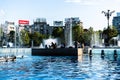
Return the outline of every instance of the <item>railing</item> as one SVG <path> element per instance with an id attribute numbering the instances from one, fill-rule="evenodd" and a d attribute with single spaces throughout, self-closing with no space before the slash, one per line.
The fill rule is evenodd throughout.
<path id="1" fill-rule="evenodd" d="M 94 57 L 94 55 L 102 56 L 100 57 L 102 58 L 106 58 L 110 60 L 115 60 L 119 59 L 120 61 L 120 48 L 92 48 L 91 50 L 90 48 L 88 55 L 89 53 L 90 58 L 91 56 Z"/>
<path id="2" fill-rule="evenodd" d="M 0 56 L 9 56 L 13 55 L 17 56 L 21 55 L 26 56 L 31 56 L 31 48 L 0 48 Z"/>

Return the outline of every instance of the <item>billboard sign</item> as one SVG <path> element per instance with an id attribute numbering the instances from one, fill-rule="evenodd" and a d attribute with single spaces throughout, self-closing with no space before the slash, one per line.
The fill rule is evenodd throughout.
<path id="1" fill-rule="evenodd" d="M 18 23 L 24 25 L 29 25 L 29 21 L 27 20 L 19 20 Z"/>

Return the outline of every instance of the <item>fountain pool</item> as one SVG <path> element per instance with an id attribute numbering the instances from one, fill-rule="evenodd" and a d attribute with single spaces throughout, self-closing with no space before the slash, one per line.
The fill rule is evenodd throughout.
<path id="1" fill-rule="evenodd" d="M 79 57 L 73 56 L 68 56 L 64 57 L 60 56 L 32 56 L 26 57 L 22 59 L 18 59 L 14 62 L 0 62 L 0 80 L 119 80 L 120 78 L 120 74 L 119 76 L 120 70 L 120 60 L 118 57 L 117 61 L 112 60 L 108 60 L 110 59 L 106 57 L 103 61 L 103 59 L 101 59 L 100 55 L 96 54 L 98 55 L 94 54 L 94 55 L 90 61 L 89 56 L 88 54 L 84 54 L 83 56 L 77 56 Z M 120 56 L 119 54 L 118 56 Z"/>

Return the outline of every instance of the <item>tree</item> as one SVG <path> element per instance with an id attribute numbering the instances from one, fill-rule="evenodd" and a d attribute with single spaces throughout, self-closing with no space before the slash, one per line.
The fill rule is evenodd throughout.
<path id="1" fill-rule="evenodd" d="M 39 46 L 40 44 L 41 42 L 42 44 L 43 39 L 48 38 L 48 35 L 44 35 L 39 33 L 40 32 L 35 32 L 33 33 L 29 33 L 30 41 L 29 45 L 31 46 L 31 42 L 33 41 L 33 46 Z"/>
<path id="2" fill-rule="evenodd" d="M 34 32 L 33 37 L 33 42 L 35 46 L 39 46 L 40 44 L 39 36 L 40 36 L 39 32 Z"/>
<path id="3" fill-rule="evenodd" d="M 110 39 L 112 39 L 112 37 L 116 37 L 118 34 L 118 33 L 117 29 L 113 26 L 110 28 L 109 26 L 108 28 L 103 30 L 103 35 L 105 43 L 105 46 L 109 46 L 110 42 L 109 44 Z"/>
<path id="4" fill-rule="evenodd" d="M 0 26 L 0 48 L 2 46 L 3 34 L 2 28 Z"/>
<path id="5" fill-rule="evenodd" d="M 73 26 L 73 32 L 72 30 L 73 34 L 73 40 L 76 41 L 81 42 L 79 43 L 84 43 L 83 33 L 84 34 L 83 26 L 78 25 L 74 25 L 76 26 Z"/>
<path id="6" fill-rule="evenodd" d="M 28 46 L 30 41 L 30 39 L 28 35 L 28 32 L 24 30 L 21 30 L 21 37 L 22 43 L 24 46 Z"/>
<path id="7" fill-rule="evenodd" d="M 60 38 L 63 43 L 64 41 L 64 31 L 62 27 L 56 27 L 53 29 L 52 36 L 54 36 L 56 38 Z"/>
<path id="8" fill-rule="evenodd" d="M 10 31 L 9 35 L 9 39 L 8 42 L 14 42 L 15 40 L 15 31 Z"/>
<path id="9" fill-rule="evenodd" d="M 0 26 L 0 40 L 2 40 L 3 34 L 3 30 Z"/>
<path id="10" fill-rule="evenodd" d="M 90 45 L 91 37 L 93 35 L 91 35 L 89 30 L 88 29 L 84 29 L 84 35 L 83 33 L 84 43 L 86 45 Z"/>
<path id="11" fill-rule="evenodd" d="M 80 26 L 79 25 L 75 25 L 75 27 L 74 25 L 72 31 L 73 29 L 72 33 L 73 31 L 73 40 L 75 41 L 79 41 L 80 31 Z"/>
<path id="12" fill-rule="evenodd" d="M 83 29 L 83 26 L 81 25 L 77 25 L 73 26 L 73 40 L 76 41 L 77 41 L 82 44 L 89 45 L 90 45 L 92 35 L 94 32 L 92 27 L 91 27 L 88 29 Z"/>
<path id="13" fill-rule="evenodd" d="M 94 35 L 94 31 L 92 27 L 91 26 L 88 30 L 88 33 L 90 37 L 90 41 L 93 33 Z"/>
<path id="14" fill-rule="evenodd" d="M 84 41 L 85 39 L 85 44 L 89 46 L 92 44 L 90 44 L 92 39 L 92 35 L 94 34 L 94 31 L 92 27 L 91 27 L 86 31 L 84 31 L 84 39 L 85 37 Z"/>

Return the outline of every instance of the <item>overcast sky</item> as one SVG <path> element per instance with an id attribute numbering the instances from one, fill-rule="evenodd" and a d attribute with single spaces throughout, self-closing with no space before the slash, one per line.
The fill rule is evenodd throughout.
<path id="1" fill-rule="evenodd" d="M 106 16 L 105 18 L 104 14 L 101 14 L 102 11 L 107 11 L 109 8 L 111 11 L 115 10 L 115 13 L 113 13 L 110 19 L 110 24 L 112 24 L 112 20 L 113 16 L 116 16 L 116 13 L 119 12 L 120 12 L 120 0 L 0 0 L 0 23 L 2 23 L 6 20 L 11 21 L 13 21 L 17 24 L 15 25 L 19 24 L 17 23 L 19 19 L 25 19 L 30 20 L 30 23 L 31 25 L 36 18 L 46 18 L 48 23 L 48 24 L 53 25 L 53 21 L 58 20 L 63 20 L 68 17 L 79 17 L 80 19 L 83 23 L 84 28 L 89 28 L 90 26 L 94 28 L 94 30 L 101 30 L 105 27 L 107 26 Z"/>

